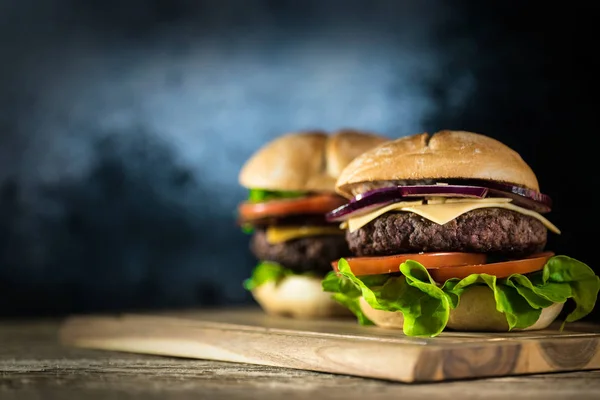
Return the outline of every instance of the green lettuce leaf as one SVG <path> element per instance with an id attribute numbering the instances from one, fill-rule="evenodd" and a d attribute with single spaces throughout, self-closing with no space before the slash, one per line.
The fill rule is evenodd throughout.
<path id="1" fill-rule="evenodd" d="M 326 275 L 322 281 L 322 287 L 325 292 L 333 292 L 332 298 L 339 303 L 346 307 L 357 317 L 359 324 L 364 325 L 374 325 L 364 314 L 360 308 L 359 301 L 362 294 L 360 289 L 349 279 L 342 275 L 338 275 L 335 271 L 331 271 Z M 388 278 L 388 275 L 376 275 L 372 276 L 367 276 L 362 278 L 362 283 L 371 287 L 381 286 Z"/>
<path id="2" fill-rule="evenodd" d="M 252 290 L 269 281 L 274 281 L 277 283 L 287 276 L 295 274 L 294 272 L 285 268 L 278 263 L 267 261 L 261 261 L 254 269 L 250 277 L 243 282 L 243 285 L 246 290 Z"/>
<path id="3" fill-rule="evenodd" d="M 543 309 L 555 303 L 564 303 L 570 299 L 575 303 L 575 308 L 566 318 L 565 323 L 578 320 L 589 314 L 594 308 L 600 288 L 600 279 L 588 265 L 567 256 L 554 256 L 549 260 L 541 271 L 527 275 L 515 274 L 501 280 L 488 274 L 472 274 L 463 279 L 451 279 L 439 285 L 433 280 L 422 264 L 409 260 L 399 266 L 400 276 L 386 275 L 379 275 L 376 284 L 366 281 L 372 277 L 356 277 L 352 272 L 346 260 L 341 258 L 338 264 L 339 274 L 329 273 L 329 282 L 323 285 L 324 291 L 333 292 L 333 298 L 350 308 L 359 318 L 359 322 L 364 323 L 361 319 L 366 319 L 360 310 L 358 299 L 361 295 L 374 309 L 403 313 L 404 319 L 404 334 L 411 336 L 436 336 L 446 327 L 450 311 L 459 305 L 461 294 L 470 287 L 477 285 L 485 285 L 493 292 L 497 310 L 505 315 L 510 329 L 522 329 L 533 325 L 538 319 Z"/>
<path id="4" fill-rule="evenodd" d="M 551 258 L 546 265 L 543 271 L 542 280 L 543 284 L 552 284 L 557 285 L 562 284 L 570 286 L 571 292 L 569 297 L 573 299 L 576 307 L 566 318 L 565 322 L 572 322 L 580 319 L 588 315 L 594 308 L 600 288 L 600 277 L 596 276 L 593 270 L 585 264 L 570 257 L 560 255 Z"/>
<path id="5" fill-rule="evenodd" d="M 411 261 L 401 264 L 400 270 L 404 276 L 390 278 L 380 287 L 370 287 L 363 282 L 363 278 L 356 277 L 352 272 L 349 265 L 345 259 L 341 259 L 338 263 L 338 268 L 341 274 L 361 290 L 362 296 L 371 307 L 378 310 L 401 312 L 404 317 L 403 332 L 409 336 L 434 336 L 440 333 L 445 327 L 449 317 L 450 303 L 450 296 L 442 291 L 435 283 L 421 264 Z"/>
<path id="6" fill-rule="evenodd" d="M 408 260 L 400 265 L 400 271 L 405 277 L 406 283 L 412 288 L 409 293 L 416 298 L 419 292 L 421 293 L 416 304 L 410 304 L 409 313 L 403 312 L 404 316 L 404 328 L 405 334 L 412 336 L 436 336 L 444 329 L 448 321 L 450 309 L 454 307 L 458 299 L 450 295 L 442 290 L 431 277 L 423 265 L 412 260 Z"/>
<path id="7" fill-rule="evenodd" d="M 499 280 L 494 276 L 486 274 L 472 274 L 461 280 L 453 279 L 446 281 L 442 288 L 445 292 L 453 294 L 459 298 L 462 293 L 468 288 L 475 285 L 486 285 L 493 291 L 497 310 L 505 314 L 510 329 L 517 328 L 521 329 L 529 326 L 535 323 L 541 314 L 541 307 L 532 307 L 526 298 L 522 296 L 514 286 L 507 281 L 510 277 L 506 280 Z M 524 275 L 519 276 L 527 279 Z M 544 307 L 551 305 L 551 302 Z"/>
<path id="8" fill-rule="evenodd" d="M 271 200 L 293 198 L 303 197 L 306 193 L 301 191 L 278 191 L 259 189 L 250 189 L 248 196 L 248 201 L 254 203 L 267 201 Z"/>
<path id="9" fill-rule="evenodd" d="M 560 255 L 549 259 L 542 271 L 526 275 L 514 274 L 504 279 L 497 280 L 495 276 L 484 274 L 473 274 L 461 280 L 455 279 L 444 282 L 443 290 L 459 296 L 468 286 L 485 283 L 494 293 L 497 310 L 505 314 L 510 329 L 521 329 L 531 326 L 538 320 L 542 309 L 548 307 L 554 303 L 564 303 L 571 298 L 575 304 L 575 309 L 566 317 L 565 322 L 571 322 L 581 319 L 590 313 L 594 308 L 600 287 L 600 279 L 588 265 L 569 257 Z"/>
<path id="10" fill-rule="evenodd" d="M 241 230 L 246 234 L 252 234 L 254 231 L 254 227 L 251 225 L 253 224 L 245 223 L 241 225 Z"/>

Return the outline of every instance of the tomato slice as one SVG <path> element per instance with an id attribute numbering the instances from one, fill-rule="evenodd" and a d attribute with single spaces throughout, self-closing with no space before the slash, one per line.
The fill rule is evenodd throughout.
<path id="1" fill-rule="evenodd" d="M 339 196 L 328 194 L 319 194 L 296 199 L 290 199 L 274 200 L 258 203 L 253 203 L 245 202 L 239 205 L 238 212 L 242 220 L 249 221 L 266 217 L 275 216 L 282 216 L 294 214 L 324 214 L 342 205 L 347 203 L 347 200 Z"/>
<path id="2" fill-rule="evenodd" d="M 486 264 L 486 254 L 477 253 L 444 252 L 440 253 L 424 253 L 406 254 L 378 257 L 365 257 L 347 258 L 351 270 L 357 276 L 398 273 L 400 264 L 408 260 L 413 260 L 422 264 L 436 282 L 441 283 L 453 278 L 462 279 L 472 274 L 486 274 L 493 275 L 499 278 L 505 278 L 513 274 L 526 274 L 542 270 L 548 259 L 554 256 L 553 252 L 537 253 L 523 259 Z M 334 271 L 338 272 L 337 260 L 332 263 Z"/>
<path id="3" fill-rule="evenodd" d="M 441 266 L 434 268 L 427 268 L 431 276 L 435 281 L 440 283 L 452 278 L 462 279 L 472 274 L 481 274 L 483 273 L 496 276 L 498 278 L 505 278 L 513 274 L 525 274 L 542 270 L 548 259 L 555 255 L 553 252 L 538 253 L 523 259 L 486 264 L 455 266 L 451 267 L 447 266 Z"/>
<path id="4" fill-rule="evenodd" d="M 475 264 L 484 264 L 487 258 L 485 254 L 477 253 L 447 252 L 440 252 L 436 253 L 425 253 L 403 254 L 387 256 L 346 258 L 353 273 L 357 276 L 398 273 L 400 264 L 408 260 L 413 260 L 420 263 L 428 269 L 433 268 L 465 266 L 469 266 Z M 337 261 L 331 262 L 334 270 L 338 272 Z"/>

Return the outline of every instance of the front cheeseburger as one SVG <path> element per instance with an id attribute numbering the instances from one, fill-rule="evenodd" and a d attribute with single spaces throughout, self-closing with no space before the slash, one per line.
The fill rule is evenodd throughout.
<path id="1" fill-rule="evenodd" d="M 362 323 L 401 329 L 409 336 L 436 336 L 446 328 L 464 331 L 500 331 L 545 329 L 556 319 L 568 299 L 572 299 L 574 307 L 566 317 L 566 322 L 578 320 L 592 311 L 600 288 L 600 278 L 585 264 L 567 256 L 557 256 L 545 250 L 548 230 L 559 235 L 559 230 L 542 215 L 552 209 L 549 197 L 540 193 L 536 176 L 519 154 L 500 142 L 484 135 L 459 131 L 444 131 L 431 135 L 425 133 L 401 138 L 381 145 L 359 156 L 344 169 L 336 183 L 336 190 L 351 201 L 326 215 L 327 219 L 347 229 L 346 238 L 355 257 L 340 259 L 322 282 L 323 291 L 333 292 L 333 298 L 350 309 Z"/>
<path id="2" fill-rule="evenodd" d="M 329 295 L 321 290 L 320 281 L 330 268 L 330 262 L 351 254 L 338 223 L 328 223 L 324 217 L 326 213 L 346 203 L 346 199 L 336 194 L 334 190 L 336 180 L 343 168 L 358 155 L 388 140 L 378 135 L 350 130 L 343 130 L 330 135 L 320 131 L 294 133 L 283 135 L 259 149 L 244 165 L 239 176 L 240 184 L 249 189 L 249 197 L 238 209 L 240 223 L 253 234 L 251 241 L 251 251 L 261 261 L 254 270 L 251 277 L 244 282 L 244 286 L 267 313 L 302 318 L 325 317 L 349 312 L 331 299 Z"/>

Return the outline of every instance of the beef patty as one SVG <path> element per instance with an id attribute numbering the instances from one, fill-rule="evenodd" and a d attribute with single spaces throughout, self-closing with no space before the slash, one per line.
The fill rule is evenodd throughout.
<path id="1" fill-rule="evenodd" d="M 261 260 L 276 262 L 289 269 L 297 273 L 308 272 L 316 272 L 323 275 L 332 270 L 331 262 L 339 258 L 348 256 L 351 254 L 344 235 L 328 235 L 309 237 L 296 239 L 281 243 L 271 244 L 267 242 L 265 229 L 257 229 L 253 235 L 250 245 L 250 249 L 257 258 Z"/>
<path id="2" fill-rule="evenodd" d="M 544 225 L 536 219 L 513 211 L 499 208 L 485 208 L 471 211 L 460 216 L 444 225 L 439 225 L 413 213 L 386 213 L 353 233 L 347 231 L 346 236 L 351 250 L 355 255 L 362 256 L 389 255 L 402 253 L 448 251 L 485 253 L 517 257 L 543 251 L 547 240 L 547 231 Z"/>

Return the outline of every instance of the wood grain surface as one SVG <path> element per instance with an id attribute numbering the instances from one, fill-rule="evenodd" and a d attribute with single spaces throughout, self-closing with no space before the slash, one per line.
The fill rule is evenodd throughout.
<path id="1" fill-rule="evenodd" d="M 118 316 L 79 316 L 68 319 L 62 327 L 60 336 L 63 344 L 79 347 L 273 366 L 406 382 L 425 382 L 566 371 L 600 369 L 600 327 L 586 324 L 571 324 L 561 333 L 556 326 L 544 331 L 498 334 L 446 332 L 435 338 L 410 338 L 398 331 L 372 327 L 361 327 L 351 320 L 297 320 L 267 316 L 258 309 L 220 310 L 154 314 L 130 314 Z"/>
<path id="2" fill-rule="evenodd" d="M 444 400 L 469 399 L 501 400 L 522 398 L 535 400 L 582 399 L 597 399 L 600 392 L 600 371 L 587 371 L 441 382 L 430 384 L 406 384 L 387 381 L 259 365 L 165 357 L 129 353 L 92 350 L 60 345 L 57 339 L 59 322 L 54 320 L 0 321 L 0 400 L 26 400 L 51 399 L 70 400 L 93 399 L 163 400 L 200 399 L 220 400 L 243 399 L 277 400 L 318 399 L 373 400 L 427 398 Z"/>

